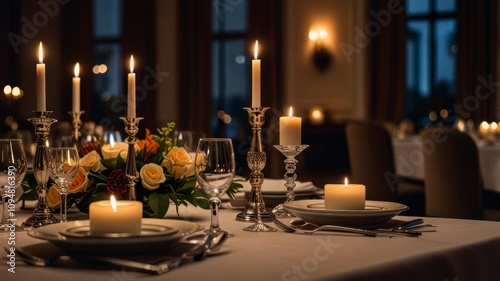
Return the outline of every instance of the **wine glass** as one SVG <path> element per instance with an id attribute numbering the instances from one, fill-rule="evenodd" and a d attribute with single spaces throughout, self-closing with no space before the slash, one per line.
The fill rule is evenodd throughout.
<path id="1" fill-rule="evenodd" d="M 15 201 L 16 203 L 24 192 L 20 186 L 27 170 L 27 162 L 21 139 L 0 139 L 0 189 L 3 208 L 0 226 L 0 231 L 11 231 L 12 219 L 15 215 Z M 19 226 L 15 226 L 15 230 L 21 229 Z"/>
<path id="2" fill-rule="evenodd" d="M 79 167 L 79 157 L 76 148 L 72 147 L 57 147 L 50 149 L 51 160 L 50 163 L 50 176 L 54 182 L 58 185 L 61 199 L 60 200 L 60 222 L 67 222 L 67 187 L 75 177 L 78 171 Z"/>
<path id="3" fill-rule="evenodd" d="M 195 175 L 200 187 L 210 196 L 211 222 L 210 229 L 205 232 L 215 235 L 217 235 L 224 231 L 220 229 L 218 215 L 218 209 L 221 202 L 219 198 L 226 191 L 233 181 L 235 174 L 235 163 L 233 147 L 231 139 L 225 138 L 201 138 L 198 143 L 196 152 L 194 169 Z"/>

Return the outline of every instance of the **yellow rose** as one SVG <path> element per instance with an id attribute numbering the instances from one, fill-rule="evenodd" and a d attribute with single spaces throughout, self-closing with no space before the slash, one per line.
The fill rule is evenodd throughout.
<path id="1" fill-rule="evenodd" d="M 87 174 L 83 167 L 80 167 L 75 177 L 71 183 L 65 188 L 67 188 L 68 194 L 72 194 L 80 192 L 84 192 L 90 184 Z"/>
<path id="2" fill-rule="evenodd" d="M 91 170 L 95 172 L 100 172 L 106 168 L 101 164 L 101 160 L 99 154 L 94 150 L 92 150 L 92 151 L 88 153 L 79 160 L 79 164 L 87 173 Z"/>
<path id="3" fill-rule="evenodd" d="M 194 160 L 188 152 L 184 148 L 180 147 L 173 147 L 164 158 L 163 163 L 162 161 L 162 166 L 166 168 L 169 173 L 173 175 L 176 180 L 182 177 L 191 176 L 194 174 L 193 165 Z"/>
<path id="4" fill-rule="evenodd" d="M 48 191 L 48 195 L 47 193 L 46 200 L 49 208 L 50 208 L 54 210 L 59 208 L 60 204 L 60 195 L 59 188 L 56 184 L 52 184 L 49 188 Z"/>
<path id="5" fill-rule="evenodd" d="M 110 144 L 106 144 L 102 146 L 101 151 L 104 160 L 110 160 L 115 163 L 118 156 L 125 160 L 127 156 L 128 152 L 128 144 L 124 142 L 115 142 L 113 146 Z"/>
<path id="6" fill-rule="evenodd" d="M 140 171 L 140 175 L 143 187 L 149 190 L 154 190 L 158 188 L 161 183 L 165 182 L 166 179 L 161 166 L 158 165 L 153 163 L 150 163 L 143 166 Z"/>

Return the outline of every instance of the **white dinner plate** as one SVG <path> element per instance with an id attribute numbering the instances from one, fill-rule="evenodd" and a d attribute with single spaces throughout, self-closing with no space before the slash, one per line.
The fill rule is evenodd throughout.
<path id="1" fill-rule="evenodd" d="M 335 210 L 325 209 L 324 199 L 313 199 L 309 200 L 302 200 L 289 202 L 284 204 L 287 209 L 296 216 L 306 221 L 320 225 L 328 224 L 346 226 L 373 226 L 382 224 L 388 221 L 392 218 L 400 213 L 409 209 L 407 206 L 399 203 L 380 201 L 366 201 L 364 210 Z"/>
<path id="2" fill-rule="evenodd" d="M 66 232 L 70 229 L 80 229 L 89 225 L 89 221 L 85 220 L 51 224 L 29 230 L 28 235 L 40 239 L 48 241 L 64 250 L 68 252 L 86 254 L 104 255 L 147 253 L 168 252 L 168 248 L 177 243 L 182 237 L 204 229 L 200 225 L 190 222 L 179 220 L 146 218 L 141 220 L 143 225 L 154 225 L 170 229 L 179 230 L 165 235 L 145 235 L 118 237 L 76 237 L 60 234 Z"/>

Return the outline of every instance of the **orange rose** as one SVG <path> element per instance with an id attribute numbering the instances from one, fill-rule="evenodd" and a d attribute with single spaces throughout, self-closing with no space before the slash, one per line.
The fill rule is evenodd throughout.
<path id="1" fill-rule="evenodd" d="M 59 188 L 56 184 L 52 184 L 49 189 L 46 198 L 49 209 L 50 208 L 54 210 L 60 207 L 60 195 Z"/>
<path id="2" fill-rule="evenodd" d="M 85 191 L 87 187 L 88 187 L 90 182 L 85 171 L 82 167 L 80 167 L 75 177 L 71 183 L 67 186 L 68 194 L 72 194 Z"/>

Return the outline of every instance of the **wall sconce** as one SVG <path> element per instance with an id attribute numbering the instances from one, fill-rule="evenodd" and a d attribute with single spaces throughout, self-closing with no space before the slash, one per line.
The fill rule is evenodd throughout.
<path id="1" fill-rule="evenodd" d="M 328 36 L 328 32 L 324 29 L 309 30 L 309 38 L 314 44 L 313 63 L 321 72 L 328 67 L 331 61 L 331 54 L 325 46 L 324 42 Z"/>
<path id="2" fill-rule="evenodd" d="M 320 125 L 324 123 L 325 119 L 325 113 L 322 107 L 312 107 L 309 111 L 309 122 L 314 125 Z"/>

